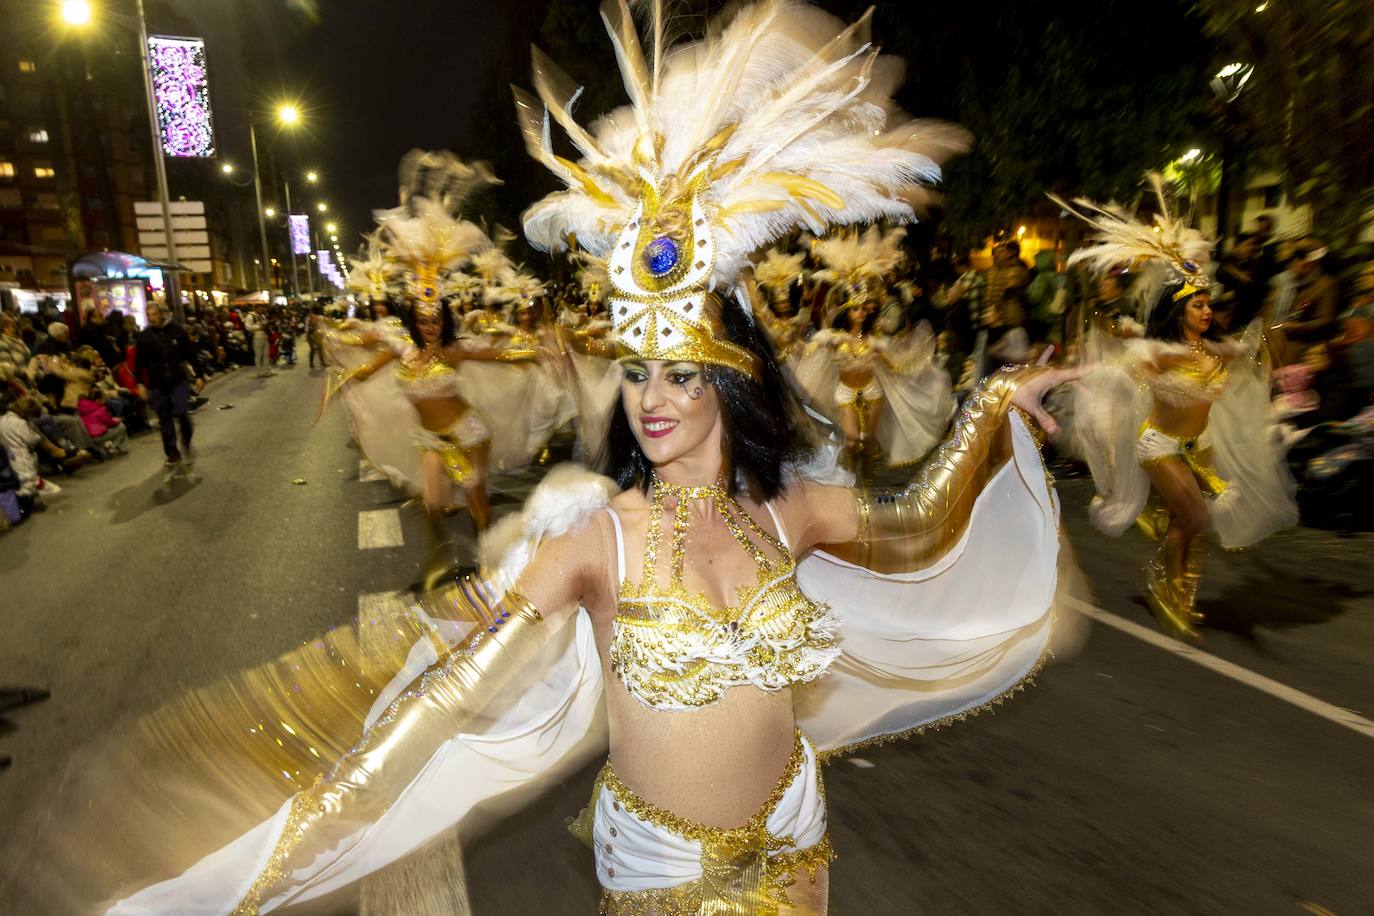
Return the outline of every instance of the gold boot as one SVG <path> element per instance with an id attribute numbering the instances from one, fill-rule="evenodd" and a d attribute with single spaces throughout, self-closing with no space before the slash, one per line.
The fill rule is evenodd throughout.
<path id="1" fill-rule="evenodd" d="M 1205 623 L 1205 615 L 1197 609 L 1196 602 L 1205 556 L 1205 546 L 1195 539 L 1188 553 L 1186 568 L 1182 576 L 1176 580 L 1179 593 L 1186 603 L 1185 608 L 1191 622 L 1195 625 Z"/>
<path id="2" fill-rule="evenodd" d="M 1200 642 L 1201 637 L 1192 622 L 1189 604 L 1178 579 L 1171 580 L 1167 573 L 1162 557 L 1156 557 L 1146 566 L 1143 596 L 1164 633 L 1176 639 L 1191 643 Z"/>
<path id="3" fill-rule="evenodd" d="M 456 569 L 454 542 L 442 515 L 437 515 L 426 512 L 422 515 L 425 520 L 427 539 L 426 555 L 421 570 L 421 576 L 417 590 L 423 592 L 432 591 L 441 586 L 449 579 Z"/>

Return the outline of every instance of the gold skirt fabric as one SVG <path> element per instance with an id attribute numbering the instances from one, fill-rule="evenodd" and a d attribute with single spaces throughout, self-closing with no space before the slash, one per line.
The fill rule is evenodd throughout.
<path id="1" fill-rule="evenodd" d="M 415 434 L 414 440 L 417 449 L 422 452 L 429 451 L 437 452 L 442 458 L 447 476 L 454 484 L 462 487 L 477 486 L 483 482 L 484 470 L 474 462 L 471 453 L 478 447 L 491 441 L 491 436 L 488 426 L 474 408 L 469 407 L 462 417 L 446 430 L 439 432 L 421 428 Z"/>
<path id="2" fill-rule="evenodd" d="M 598 777 L 590 806 L 570 825 L 574 833 L 594 846 L 598 879 L 603 889 L 599 912 L 608 916 L 673 916 L 706 913 L 728 916 L 773 916 L 781 906 L 793 903 L 787 893 L 804 872 L 814 881 L 818 870 L 828 864 L 834 856 L 826 827 L 824 789 L 811 742 L 798 732 L 794 752 L 769 797 L 742 827 L 728 829 L 712 827 L 691 821 L 641 799 L 618 778 L 608 762 Z"/>

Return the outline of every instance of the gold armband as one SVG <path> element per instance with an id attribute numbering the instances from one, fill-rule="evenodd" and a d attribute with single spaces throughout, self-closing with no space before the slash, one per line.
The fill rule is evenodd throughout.
<path id="1" fill-rule="evenodd" d="M 888 494 L 856 489 L 857 509 L 860 528 L 857 556 L 844 557 L 879 572 L 908 572 L 929 567 L 959 541 L 968 525 L 973 506 L 1002 457 L 1000 435 L 1017 387 L 1047 370 L 1038 366 L 1000 372 L 986 378 L 963 403 L 951 434 L 925 462 L 917 479 L 902 490 Z"/>
<path id="2" fill-rule="evenodd" d="M 548 634 L 537 608 L 513 590 L 492 601 L 484 584 L 466 580 L 420 601 L 429 615 L 468 621 L 475 625 L 470 636 L 445 654 L 413 681 L 327 773 L 292 798 L 289 814 L 268 861 L 234 914 L 256 914 L 261 903 L 291 889 L 284 884 L 296 870 L 309 864 L 363 826 L 377 821 L 395 802 L 441 746 L 463 730 L 516 674 L 536 660 Z"/>

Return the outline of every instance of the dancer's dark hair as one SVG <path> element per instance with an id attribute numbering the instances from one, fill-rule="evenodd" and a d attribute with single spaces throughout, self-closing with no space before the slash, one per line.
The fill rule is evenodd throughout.
<path id="1" fill-rule="evenodd" d="M 441 324 L 440 345 L 445 348 L 455 342 L 457 338 L 455 323 L 450 309 L 439 303 L 437 311 L 441 318 Z M 415 303 L 411 300 L 406 306 L 402 312 L 403 321 L 412 341 L 417 348 L 423 348 L 425 343 L 416 323 L 417 308 Z"/>
<path id="2" fill-rule="evenodd" d="M 785 467 L 788 462 L 804 459 L 811 446 L 804 429 L 804 417 L 797 397 L 783 375 L 769 339 L 732 298 L 726 298 L 721 313 L 725 339 L 757 355 L 759 372 L 757 380 L 733 369 L 713 364 L 703 365 L 706 380 L 715 388 L 721 408 L 729 465 L 733 472 L 726 481 L 727 492 L 736 493 L 740 477 L 753 497 L 764 502 L 778 497 L 785 488 Z M 604 471 L 624 489 L 637 487 L 647 494 L 652 486 L 652 465 L 640 447 L 621 402 L 613 410 L 604 459 Z"/>
<path id="3" fill-rule="evenodd" d="M 1207 290 L 1199 290 L 1177 301 L 1173 297 L 1181 287 L 1176 284 L 1165 288 L 1151 314 L 1151 319 L 1146 331 L 1146 337 L 1167 341 L 1175 342 L 1184 341 L 1183 319 L 1188 303 L 1201 293 L 1207 293 Z M 1224 331 L 1217 322 L 1213 321 L 1202 335 L 1205 340 L 1220 340 L 1224 335 Z"/>

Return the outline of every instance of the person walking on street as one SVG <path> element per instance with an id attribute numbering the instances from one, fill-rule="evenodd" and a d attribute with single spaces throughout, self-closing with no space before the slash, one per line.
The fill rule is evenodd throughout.
<path id="1" fill-rule="evenodd" d="M 189 338 L 181 326 L 172 322 L 164 309 L 158 304 L 149 304 L 148 309 L 148 326 L 137 337 L 135 357 L 139 382 L 139 395 L 147 401 L 158 415 L 167 468 L 175 467 L 184 458 L 193 459 L 192 441 L 193 427 L 189 414 L 192 384 L 199 390 L 204 384 L 194 373 L 194 352 Z M 181 448 L 178 447 L 174 421 L 179 427 Z"/>
<path id="2" fill-rule="evenodd" d="M 269 340 L 266 317 L 259 308 L 245 313 L 243 320 L 244 330 L 251 338 L 258 378 L 272 375 L 269 353 Z"/>

